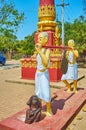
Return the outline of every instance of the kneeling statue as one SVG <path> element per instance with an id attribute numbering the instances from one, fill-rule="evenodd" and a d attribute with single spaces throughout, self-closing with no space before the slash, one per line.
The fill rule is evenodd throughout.
<path id="1" fill-rule="evenodd" d="M 32 95 L 34 96 L 31 96 L 29 100 L 27 101 L 27 105 L 29 105 L 29 109 L 27 109 L 26 114 L 26 116 L 25 123 L 30 124 L 34 122 L 36 122 L 40 121 L 41 113 L 41 103 L 39 99 L 36 95 Z"/>

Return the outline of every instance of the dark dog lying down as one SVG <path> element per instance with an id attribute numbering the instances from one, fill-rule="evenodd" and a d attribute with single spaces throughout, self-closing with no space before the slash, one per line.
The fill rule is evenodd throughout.
<path id="1" fill-rule="evenodd" d="M 28 108 L 26 112 L 26 116 L 25 123 L 26 123 L 30 124 L 34 122 L 40 121 L 41 113 L 41 103 L 39 99 L 36 95 L 32 95 L 34 96 L 31 96 L 27 103 L 28 106 L 29 104 L 29 110 Z"/>

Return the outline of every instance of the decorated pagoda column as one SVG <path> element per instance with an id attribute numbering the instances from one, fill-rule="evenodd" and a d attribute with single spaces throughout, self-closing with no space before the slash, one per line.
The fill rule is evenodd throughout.
<path id="1" fill-rule="evenodd" d="M 52 46 L 54 42 L 53 39 L 54 41 L 53 37 L 55 30 L 55 29 L 57 25 L 55 21 L 54 21 L 56 17 L 56 13 L 54 4 L 54 0 L 40 0 L 40 2 L 38 12 L 38 21 L 39 19 L 38 24 L 38 33 L 36 33 L 35 40 L 36 43 L 37 41 L 37 36 L 39 33 L 40 32 L 44 31 L 48 32 L 49 36 L 49 38 L 48 45 L 51 46 Z"/>
<path id="2" fill-rule="evenodd" d="M 35 45 L 38 41 L 38 34 L 43 31 L 44 33 L 44 31 L 48 33 L 49 37 L 48 44 L 48 46 L 52 47 L 53 46 L 58 46 L 60 43 L 60 35 L 57 23 L 55 21 L 56 16 L 56 12 L 54 2 L 54 0 L 41 0 L 39 1 L 38 18 L 38 22 L 37 26 L 38 26 L 37 32 L 36 32 L 34 37 L 35 41 Z M 61 60 L 61 54 L 59 50 L 58 49 L 54 49 L 52 50 L 51 51 L 51 58 L 50 56 L 51 65 L 49 69 L 50 77 L 50 81 L 52 82 L 56 82 L 61 79 L 61 70 L 60 66 Z M 32 58 L 24 59 L 21 60 L 22 66 L 22 77 L 23 79 L 27 79 L 34 80 L 35 78 L 36 64 L 36 60 L 33 56 Z"/>

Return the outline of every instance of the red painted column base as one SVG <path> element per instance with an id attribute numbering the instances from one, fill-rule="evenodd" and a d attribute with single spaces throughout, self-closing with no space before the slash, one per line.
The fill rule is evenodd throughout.
<path id="1" fill-rule="evenodd" d="M 24 79 L 34 80 L 35 78 L 35 76 L 36 68 L 22 67 L 21 70 L 21 78 Z M 61 80 L 62 73 L 61 69 L 49 68 L 50 82 L 59 82 L 57 81 Z"/>
<path id="2" fill-rule="evenodd" d="M 23 67 L 21 69 L 21 78 L 24 79 L 34 80 L 35 78 L 35 76 L 36 68 Z"/>

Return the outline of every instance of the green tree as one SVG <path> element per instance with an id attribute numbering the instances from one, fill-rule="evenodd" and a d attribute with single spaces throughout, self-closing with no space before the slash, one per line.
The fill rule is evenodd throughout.
<path id="1" fill-rule="evenodd" d="M 13 2 L 4 0 L 0 0 L 0 50 L 5 50 L 10 52 L 11 50 L 9 49 L 12 49 L 13 45 L 15 42 L 17 38 L 15 34 L 16 34 L 16 31 L 18 31 L 20 25 L 24 19 L 24 13 L 19 13 L 18 10 L 15 9 L 15 6 Z"/>
<path id="2" fill-rule="evenodd" d="M 22 39 L 19 44 L 17 46 L 17 50 L 20 54 L 21 55 L 23 56 L 24 54 L 27 58 L 29 55 L 33 55 L 34 51 L 34 33 L 30 36 L 26 36 L 23 41 Z"/>
<path id="3" fill-rule="evenodd" d="M 86 50 L 86 20 L 84 16 L 80 16 L 77 20 L 76 18 L 73 23 L 65 22 L 64 24 L 65 30 L 64 34 L 65 40 L 65 44 L 66 46 L 69 39 L 74 39 L 75 43 L 76 43 L 75 46 L 77 49 L 78 47 L 79 52 L 83 52 L 83 50 Z M 62 27 L 60 26 L 59 26 L 60 28 Z"/>

